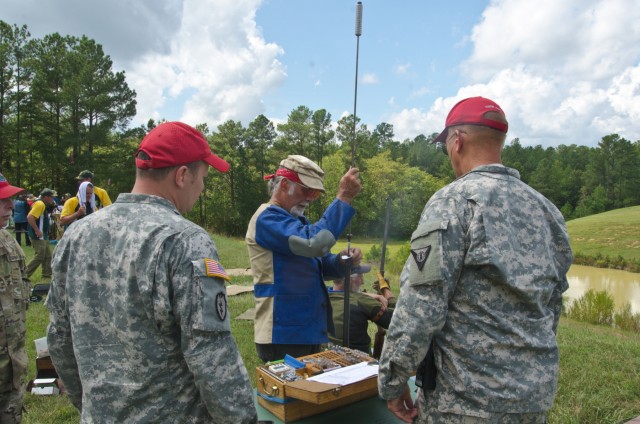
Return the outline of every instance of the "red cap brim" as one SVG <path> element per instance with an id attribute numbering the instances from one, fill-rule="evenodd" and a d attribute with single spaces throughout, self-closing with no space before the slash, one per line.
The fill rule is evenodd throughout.
<path id="1" fill-rule="evenodd" d="M 212 153 L 208 157 L 204 159 L 205 162 L 219 171 L 224 173 L 228 171 L 230 167 L 230 166 L 228 162 Z"/>
<path id="2" fill-rule="evenodd" d="M 431 143 L 434 144 L 440 142 L 445 142 L 446 140 L 447 132 L 448 132 L 446 127 Z"/>
<path id="3" fill-rule="evenodd" d="M 27 191 L 25 189 L 9 185 L 6 186 L 1 188 L 0 189 L 0 199 L 4 199 L 12 197 L 21 192 Z"/>

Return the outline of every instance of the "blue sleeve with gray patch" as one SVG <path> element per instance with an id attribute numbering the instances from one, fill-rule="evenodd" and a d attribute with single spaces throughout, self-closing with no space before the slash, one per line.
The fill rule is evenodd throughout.
<path id="1" fill-rule="evenodd" d="M 308 257 L 320 257 L 328 253 L 344 230 L 355 213 L 354 209 L 348 204 L 336 199 L 331 204 L 320 219 L 314 224 L 309 223 L 305 218 L 297 218 L 278 206 L 269 206 L 259 217 L 256 224 L 256 242 L 265 248 L 284 255 L 294 255 Z"/>

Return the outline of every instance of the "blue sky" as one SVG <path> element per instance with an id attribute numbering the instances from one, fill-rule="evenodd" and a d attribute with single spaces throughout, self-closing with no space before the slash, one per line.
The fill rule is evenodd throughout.
<path id="1" fill-rule="evenodd" d="M 393 125 L 397 141 L 442 130 L 448 110 L 462 98 L 478 95 L 493 98 L 504 108 L 510 123 L 508 139 L 519 138 L 523 145 L 556 146 L 562 144 L 596 145 L 605 134 L 616 133 L 632 141 L 640 140 L 640 0 L 464 0 L 452 2 L 363 0 L 363 33 L 360 39 L 357 116 L 372 130 L 382 121 Z M 260 0 L 59 0 L 50 3 L 37 0 L 4 0 L 0 18 L 11 24 L 27 24 L 34 38 L 54 32 L 94 38 L 114 60 L 114 70 L 125 70 L 128 83 L 138 94 L 138 114 L 131 125 L 145 124 L 148 118 L 178 120 L 194 125 L 205 121 L 212 128 L 231 118 L 246 125 L 262 112 L 277 125 L 298 105 L 327 109 L 335 120 L 353 111 L 356 48 L 355 25 L 356 1 Z"/>
<path id="2" fill-rule="evenodd" d="M 471 45 L 466 39 L 465 28 L 471 28 L 479 18 L 487 1 L 466 1 L 454 10 L 440 2 L 414 1 L 403 5 L 379 1 L 363 2 L 363 31 L 360 39 L 357 113 L 371 128 L 383 121 L 386 115 L 406 107 L 425 107 L 430 98 L 439 92 L 455 92 L 460 78 L 455 66 L 470 53 Z M 281 112 L 303 104 L 313 109 L 326 108 L 338 119 L 343 112 L 353 113 L 357 40 L 355 33 L 355 1 L 299 1 L 292 8 L 292 2 L 284 0 L 269 0 L 257 12 L 256 18 L 266 40 L 277 40 L 284 50 L 281 60 L 286 64 L 288 77 L 277 91 L 264 98 L 268 115 L 281 116 Z"/>

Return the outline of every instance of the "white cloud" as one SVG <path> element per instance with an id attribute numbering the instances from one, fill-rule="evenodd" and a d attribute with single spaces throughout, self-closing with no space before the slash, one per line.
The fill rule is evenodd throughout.
<path id="1" fill-rule="evenodd" d="M 379 83 L 379 79 L 378 78 L 375 74 L 366 73 L 362 75 L 362 84 L 377 84 Z"/>
<path id="2" fill-rule="evenodd" d="M 212 128 L 229 119 L 241 120 L 245 125 L 265 110 L 260 98 L 267 92 L 282 83 L 286 75 L 285 68 L 277 58 L 284 53 L 282 48 L 275 44 L 265 42 L 255 23 L 255 11 L 259 4 L 258 0 L 231 1 L 209 0 L 185 0 L 181 29 L 172 42 L 169 54 L 149 53 L 131 67 L 127 77 L 130 84 L 138 93 L 138 116 L 144 120 L 151 116 L 162 119 L 161 107 L 167 107 L 170 103 L 185 100 L 180 119 L 193 125 L 205 122 Z"/>
<path id="3" fill-rule="evenodd" d="M 470 39 L 473 44 L 473 53 L 460 67 L 467 82 L 454 96 L 437 99 L 429 110 L 407 109 L 389 116 L 387 122 L 392 123 L 397 136 L 416 136 L 416 129 L 425 134 L 440 131 L 450 108 L 461 98 L 480 95 L 494 99 L 503 107 L 510 123 L 508 139 L 518 137 L 524 145 L 556 146 L 560 144 L 579 144 L 596 145 L 604 135 L 615 132 L 633 141 L 640 139 L 640 0 L 566 0 L 561 2 L 544 0 L 534 3 L 515 0 L 494 0 L 485 10 L 480 21 L 473 29 Z"/>
<path id="4" fill-rule="evenodd" d="M 425 134 L 427 135 L 437 131 L 435 125 L 437 118 L 435 118 L 436 113 L 432 111 L 425 113 L 420 109 L 413 108 L 411 109 L 405 109 L 400 112 L 392 114 L 385 121 L 393 125 L 394 129 L 395 139 L 400 140 L 411 139 L 420 134 Z M 425 128 L 432 128 L 432 130 L 425 130 Z"/>
<path id="5" fill-rule="evenodd" d="M 627 69 L 613 80 L 611 85 L 607 91 L 607 97 L 614 110 L 621 115 L 627 114 L 629 119 L 636 122 L 640 121 L 640 101 L 638 101 L 640 96 L 640 65 Z"/>
<path id="6" fill-rule="evenodd" d="M 183 0 L 167 0 L 160 2 L 153 0 L 135 0 L 84 1 L 70 0 L 43 1 L 37 0 L 4 0 L 2 7 L 2 19 L 9 23 L 18 25 L 27 24 L 32 36 L 39 38 L 58 31 L 61 35 L 73 35 L 79 37 L 84 34 L 105 47 L 105 52 L 111 56 L 118 70 L 127 68 L 130 63 L 146 52 L 152 51 L 168 54 L 171 40 L 180 28 L 183 8 Z"/>

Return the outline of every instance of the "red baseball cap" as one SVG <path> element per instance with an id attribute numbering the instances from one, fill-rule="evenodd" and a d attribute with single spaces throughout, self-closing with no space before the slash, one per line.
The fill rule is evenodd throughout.
<path id="1" fill-rule="evenodd" d="M 10 185 L 7 179 L 0 173 L 0 199 L 6 199 L 12 197 L 17 194 L 21 192 L 25 191 L 25 189 L 17 187 Z"/>
<path id="2" fill-rule="evenodd" d="M 136 153 L 136 167 L 142 169 L 153 169 L 184 165 L 202 160 L 222 172 L 228 172 L 229 164 L 223 159 L 213 154 L 206 139 L 200 131 L 186 124 L 179 122 L 167 122 L 159 125 L 148 133 L 142 141 Z M 149 160 L 138 159 L 137 154 L 142 151 L 146 153 L 150 158 Z"/>
<path id="3" fill-rule="evenodd" d="M 498 104 L 489 99 L 481 97 L 472 97 L 460 101 L 452 108 L 447 117 L 446 121 L 445 128 L 432 143 L 445 142 L 447 134 L 447 129 L 452 126 L 459 125 L 480 125 L 489 127 L 497 130 L 506 133 L 508 129 L 508 124 L 498 121 L 485 118 L 484 115 L 488 112 L 498 112 L 504 116 L 505 114 Z"/>

